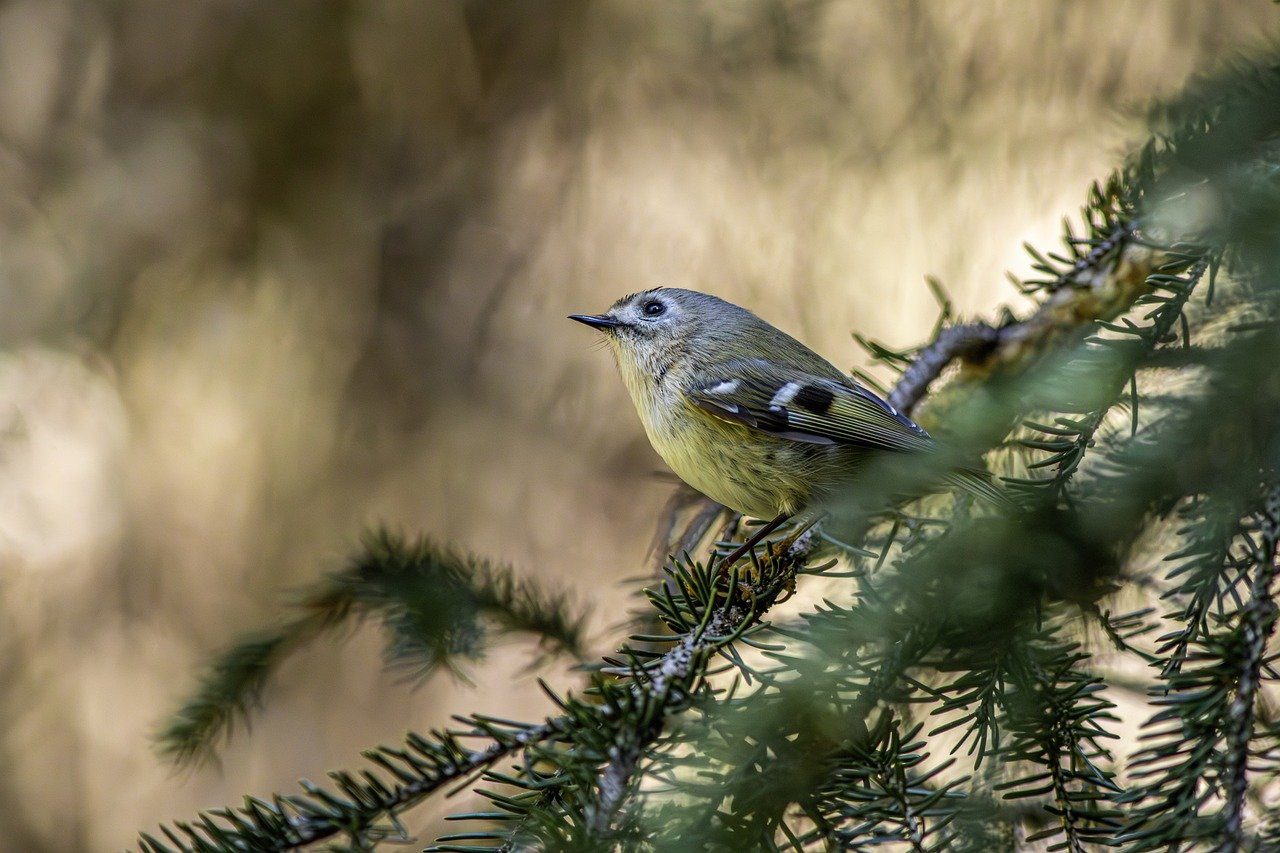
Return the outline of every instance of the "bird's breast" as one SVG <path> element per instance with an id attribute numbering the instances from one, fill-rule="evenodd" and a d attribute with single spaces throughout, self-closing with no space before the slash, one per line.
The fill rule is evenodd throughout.
<path id="1" fill-rule="evenodd" d="M 824 464 L 826 449 L 770 435 L 715 417 L 688 401 L 680 389 L 687 378 L 678 367 L 655 376 L 633 360 L 619 358 L 620 371 L 653 448 L 683 481 L 712 499 L 736 511 L 757 518 L 771 518 L 782 513 L 792 514 L 806 507 L 811 495 L 813 478 Z"/>
<path id="2" fill-rule="evenodd" d="M 719 503 L 750 516 L 767 519 L 782 513 L 795 513 L 807 503 L 812 462 L 803 453 L 817 448 L 798 448 L 794 442 L 757 432 L 737 424 L 718 419 L 682 399 L 657 401 L 646 422 L 646 430 L 652 446 L 678 476 L 691 486 Z"/>

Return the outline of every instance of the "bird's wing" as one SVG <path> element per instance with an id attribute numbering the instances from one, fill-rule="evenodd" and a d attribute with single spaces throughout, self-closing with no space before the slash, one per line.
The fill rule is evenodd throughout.
<path id="1" fill-rule="evenodd" d="M 854 445 L 897 451 L 930 450 L 935 445 L 926 432 L 873 393 L 861 387 L 777 365 L 761 359 L 738 359 L 703 370 L 694 378 L 687 395 L 694 404 L 715 416 L 781 437 L 809 443 Z"/>

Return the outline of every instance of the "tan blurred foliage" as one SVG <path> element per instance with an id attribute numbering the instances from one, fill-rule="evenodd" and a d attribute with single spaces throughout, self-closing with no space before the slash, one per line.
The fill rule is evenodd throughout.
<path id="1" fill-rule="evenodd" d="M 706 289 L 751 306 L 844 365 L 858 361 L 850 330 L 904 345 L 927 333 L 936 312 L 922 277 L 938 274 L 969 314 L 1004 300 L 1003 269 L 1025 269 L 1020 242 L 1045 244 L 1140 131 L 1135 111 L 1150 97 L 1175 91 L 1192 71 L 1280 31 L 1270 2 L 864 2 L 857 0 L 434 2 L 13 0 L 0 6 L 0 656 L 0 848 L 18 850 L 115 849 L 130 843 L 136 830 L 358 763 L 357 751 L 466 708 L 534 717 L 544 709 L 517 647 L 493 656 L 472 690 L 439 676 L 414 693 L 380 672 L 375 631 L 297 657 L 249 736 L 237 736 L 220 767 L 175 776 L 148 752 L 148 733 L 192 686 L 197 665 L 239 631 L 273 617 L 282 591 L 333 565 L 372 521 L 441 537 L 579 590 L 596 608 L 602 646 L 627 598 L 617 580 L 637 572 L 666 489 L 606 355 L 564 314 L 601 309 L 620 293 L 662 283 Z"/>

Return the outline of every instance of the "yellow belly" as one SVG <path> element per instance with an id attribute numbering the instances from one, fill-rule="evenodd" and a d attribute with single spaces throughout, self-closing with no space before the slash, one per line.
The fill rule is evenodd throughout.
<path id="1" fill-rule="evenodd" d="M 695 489 L 722 504 L 750 516 L 768 519 L 780 514 L 793 514 L 805 508 L 809 501 L 815 465 L 814 448 L 801 446 L 798 442 L 758 432 L 741 425 L 723 421 L 683 401 L 663 410 L 666 416 L 647 418 L 646 428 L 651 444 L 678 476 Z"/>

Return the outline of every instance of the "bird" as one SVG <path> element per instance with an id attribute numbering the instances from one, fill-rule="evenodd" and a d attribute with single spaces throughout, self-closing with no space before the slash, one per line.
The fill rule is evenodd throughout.
<path id="1" fill-rule="evenodd" d="M 663 287 L 630 294 L 617 300 L 605 313 L 568 315 L 604 334 L 652 448 L 687 485 L 736 512 L 768 522 L 725 561 L 731 563 L 792 517 L 814 521 L 842 506 L 857 480 L 889 469 L 869 465 L 874 459 L 897 466 L 904 460 L 921 460 L 939 453 L 939 445 L 915 422 L 802 343 L 746 309 L 710 294 L 682 288 Z M 993 504 L 1012 503 L 981 468 L 948 466 L 937 478 L 958 486 Z"/>

